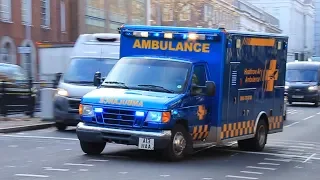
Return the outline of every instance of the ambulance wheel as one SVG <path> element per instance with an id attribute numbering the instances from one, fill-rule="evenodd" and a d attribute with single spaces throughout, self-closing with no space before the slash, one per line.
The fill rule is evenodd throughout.
<path id="1" fill-rule="evenodd" d="M 179 124 L 178 124 L 173 128 L 172 133 L 171 140 L 166 149 L 164 149 L 162 153 L 163 153 L 164 158 L 169 161 L 177 161 L 182 160 L 188 153 L 188 149 L 189 151 L 192 147 L 192 142 L 191 137 L 188 133 L 185 127 Z"/>
<path id="2" fill-rule="evenodd" d="M 90 142 L 80 141 L 81 148 L 83 152 L 89 155 L 97 155 L 101 154 L 101 153 L 104 149 L 106 144 L 105 142 L 103 143 L 96 143 Z"/>
<path id="3" fill-rule="evenodd" d="M 264 119 L 260 119 L 258 123 L 257 129 L 256 132 L 255 137 L 251 138 L 252 139 L 239 140 L 238 142 L 238 146 L 241 150 L 252 151 L 262 151 L 264 148 L 267 141 L 268 129 L 267 124 Z"/>

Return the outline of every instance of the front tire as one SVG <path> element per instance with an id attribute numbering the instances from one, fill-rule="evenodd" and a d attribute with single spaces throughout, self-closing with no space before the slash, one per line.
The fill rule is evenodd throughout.
<path id="1" fill-rule="evenodd" d="M 192 150 L 192 142 L 191 137 L 188 133 L 185 127 L 179 124 L 178 124 L 173 128 L 172 133 L 172 135 L 171 140 L 166 149 L 162 152 L 165 159 L 169 161 L 178 161 L 183 159 L 190 151 L 191 148 Z"/>
<path id="2" fill-rule="evenodd" d="M 80 141 L 81 148 L 83 152 L 89 155 L 97 155 L 101 154 L 101 153 L 104 149 L 106 145 L 105 141 L 104 143 L 96 143 L 90 142 Z"/>
<path id="3" fill-rule="evenodd" d="M 264 148 L 267 141 L 268 129 L 267 123 L 266 123 L 264 119 L 260 118 L 260 120 L 259 120 L 256 133 L 254 137 L 250 139 L 240 140 L 238 142 L 238 147 L 243 150 L 254 151 L 262 151 Z"/>
<path id="4" fill-rule="evenodd" d="M 60 131 L 63 131 L 67 129 L 67 125 L 62 123 L 57 123 L 59 122 L 55 123 L 56 128 Z"/>

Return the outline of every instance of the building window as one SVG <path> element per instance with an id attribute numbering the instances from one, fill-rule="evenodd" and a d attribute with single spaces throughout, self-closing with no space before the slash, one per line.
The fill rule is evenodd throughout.
<path id="1" fill-rule="evenodd" d="M 212 20 L 213 14 L 213 9 L 211 5 L 205 4 L 204 7 L 204 14 L 203 18 L 204 16 L 204 21 L 206 22 Z"/>
<path id="2" fill-rule="evenodd" d="M 60 11 L 61 15 L 60 13 L 61 23 L 61 31 L 64 32 L 66 31 L 66 9 L 64 0 L 61 0 L 60 3 Z"/>
<path id="3" fill-rule="evenodd" d="M 87 33 L 101 33 L 106 31 L 106 20 L 105 13 L 106 15 L 105 8 L 105 1 L 103 0 L 87 0 L 86 3 L 86 18 L 85 22 L 87 27 Z"/>
<path id="4" fill-rule="evenodd" d="M 172 4 L 164 4 L 163 7 L 162 17 L 163 21 L 173 21 L 173 11 Z"/>
<path id="5" fill-rule="evenodd" d="M 0 20 L 6 22 L 10 22 L 12 18 L 11 15 L 12 17 L 11 12 L 11 0 L 0 0 Z"/>
<path id="6" fill-rule="evenodd" d="M 21 12 L 22 20 L 22 24 L 27 25 L 31 25 L 32 23 L 32 0 L 21 0 Z"/>
<path id="7" fill-rule="evenodd" d="M 187 21 L 191 20 L 191 7 L 188 3 L 187 5 L 184 5 L 181 9 L 181 11 L 179 15 L 180 19 L 180 21 Z"/>
<path id="8" fill-rule="evenodd" d="M 42 27 L 48 28 L 49 26 L 50 28 L 50 0 L 41 0 L 41 23 Z"/>
<path id="9" fill-rule="evenodd" d="M 133 0 L 132 3 L 132 24 L 137 24 L 141 25 L 146 23 L 145 16 L 145 12 L 146 14 L 145 9 L 146 9 L 145 6 L 145 2 L 142 0 Z"/>

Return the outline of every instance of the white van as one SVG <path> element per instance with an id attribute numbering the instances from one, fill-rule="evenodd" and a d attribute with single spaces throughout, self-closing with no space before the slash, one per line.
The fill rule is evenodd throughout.
<path id="1" fill-rule="evenodd" d="M 81 97 L 90 91 L 96 88 L 93 83 L 94 74 L 98 71 L 100 72 L 102 76 L 106 76 L 119 59 L 120 43 L 120 34 L 99 33 L 97 34 L 86 34 L 80 35 L 76 42 L 71 55 L 71 61 L 65 73 L 57 77 L 59 82 L 57 92 L 54 101 L 54 114 L 56 126 L 58 130 L 65 130 L 69 126 L 75 126 L 79 123 L 78 108 L 80 103 Z"/>

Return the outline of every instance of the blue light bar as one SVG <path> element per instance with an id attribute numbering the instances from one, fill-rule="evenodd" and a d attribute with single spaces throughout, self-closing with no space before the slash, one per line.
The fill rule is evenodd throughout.
<path id="1" fill-rule="evenodd" d="M 218 33 L 214 34 L 207 34 L 187 33 L 179 33 L 161 32 L 157 32 L 141 31 L 137 31 L 123 30 L 123 35 L 127 36 L 144 38 L 153 39 L 170 39 L 185 40 L 189 40 L 216 41 L 220 41 L 220 36 Z"/>

